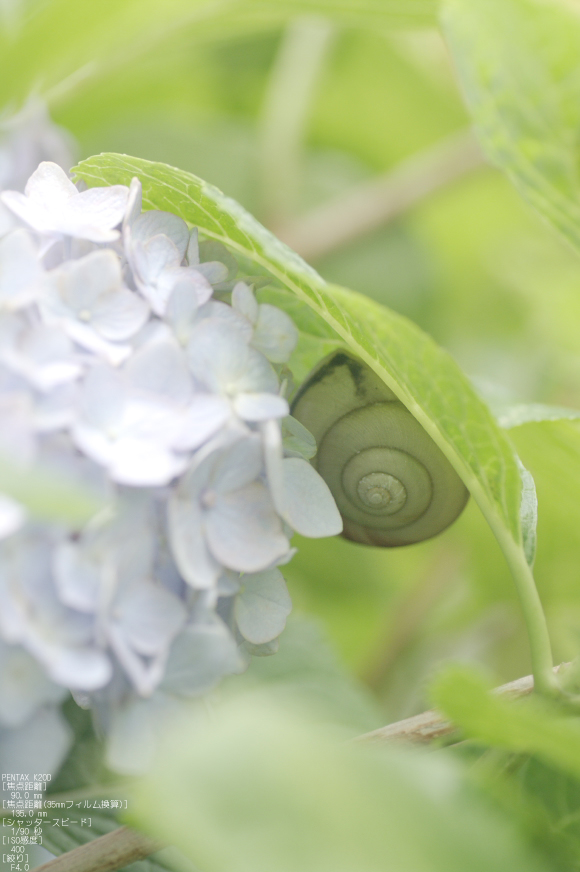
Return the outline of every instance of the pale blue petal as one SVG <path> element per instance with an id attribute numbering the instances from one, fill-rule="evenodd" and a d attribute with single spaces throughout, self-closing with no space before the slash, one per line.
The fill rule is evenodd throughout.
<path id="1" fill-rule="evenodd" d="M 24 723 L 41 705 L 61 702 L 66 695 L 66 690 L 51 682 L 37 660 L 21 647 L 0 642 L 0 723 L 12 727 Z"/>
<path id="2" fill-rule="evenodd" d="M 213 465 L 211 479 L 208 484 L 216 493 L 225 494 L 232 490 L 236 490 L 249 484 L 256 480 L 262 471 L 263 462 L 261 441 L 257 435 L 252 435 L 238 440 L 229 447 L 215 453 L 211 459 Z"/>
<path id="3" fill-rule="evenodd" d="M 172 441 L 172 447 L 177 450 L 192 450 L 202 445 L 222 427 L 226 425 L 232 415 L 229 403 L 223 398 L 210 394 L 197 394 L 182 416 L 182 426 L 180 432 Z"/>
<path id="4" fill-rule="evenodd" d="M 280 635 L 283 630 L 292 605 L 284 579 L 280 571 L 274 568 L 260 573 L 243 576 L 241 580 L 241 591 L 235 598 L 234 614 L 239 631 L 250 643 L 262 644 L 270 641 Z"/>
<path id="5" fill-rule="evenodd" d="M 141 655 L 153 656 L 164 652 L 184 624 L 186 616 L 185 608 L 177 597 L 149 581 L 144 580 L 120 591 L 114 606 L 115 621 L 131 646 Z"/>
<path id="6" fill-rule="evenodd" d="M 301 458 L 287 458 L 283 461 L 285 492 L 285 507 L 284 518 L 295 531 L 305 536 L 315 538 L 337 535 L 342 531 L 342 520 L 328 486 L 312 466 Z"/>
<path id="7" fill-rule="evenodd" d="M 257 321 L 259 308 L 253 292 L 249 286 L 243 282 L 238 282 L 233 289 L 232 294 L 232 307 L 246 317 L 253 325 Z"/>
<path id="8" fill-rule="evenodd" d="M 126 371 L 129 384 L 133 390 L 158 397 L 167 402 L 173 402 L 183 407 L 191 401 L 193 393 L 192 379 L 188 369 L 186 357 L 175 340 L 161 338 L 158 340 L 149 342 L 136 351 L 126 366 Z"/>
<path id="9" fill-rule="evenodd" d="M 38 297 L 43 287 L 44 273 L 38 259 L 36 247 L 28 231 L 24 229 L 17 229 L 0 240 L 0 305 L 9 308 L 18 308 L 28 304 Z"/>
<path id="10" fill-rule="evenodd" d="M 259 308 L 257 320 L 255 324 L 252 345 L 274 363 L 284 363 L 288 361 L 297 343 L 299 335 L 298 331 L 291 318 L 284 312 L 276 307 L 263 303 Z"/>
<path id="11" fill-rule="evenodd" d="M 156 210 L 151 210 L 143 213 L 136 218 L 132 224 L 131 230 L 133 239 L 146 242 L 153 237 L 162 234 L 170 238 L 179 253 L 180 263 L 185 256 L 189 240 L 189 231 L 185 222 L 175 214 Z"/>
<path id="12" fill-rule="evenodd" d="M 187 460 L 176 456 L 164 447 L 155 443 L 129 437 L 123 437 L 115 442 L 112 447 L 111 457 L 107 466 L 111 479 L 120 484 L 138 487 L 158 486 L 167 484 L 174 478 L 183 472 L 187 464 Z"/>
<path id="13" fill-rule="evenodd" d="M 246 487 L 218 496 L 214 507 L 204 513 L 207 540 L 213 556 L 226 567 L 241 572 L 256 572 L 268 567 L 288 551 L 289 543 L 282 531 L 282 525 L 276 513 L 268 491 L 260 482 L 254 482 Z"/>
<path id="14" fill-rule="evenodd" d="M 289 409 L 287 401 L 283 398 L 275 394 L 269 393 L 239 393 L 234 399 L 233 404 L 235 411 L 243 420 L 250 421 L 264 421 L 273 418 L 282 418 L 289 414 Z"/>
<path id="15" fill-rule="evenodd" d="M 120 341 L 125 340 L 134 335 L 142 328 L 149 318 L 149 308 L 146 302 L 135 293 L 122 287 L 114 292 L 102 295 L 96 304 L 91 322 L 95 329 L 106 339 L 112 341 Z"/>
<path id="16" fill-rule="evenodd" d="M 71 728 L 59 710 L 51 706 L 39 710 L 32 719 L 14 729 L 0 731 L 0 766 L 3 772 L 46 773 L 55 777 L 71 746 L 74 738 Z"/>
<path id="17" fill-rule="evenodd" d="M 167 664 L 166 675 L 160 687 L 166 692 L 185 697 L 196 697 L 206 693 L 214 687 L 223 676 L 241 671 L 242 663 L 233 637 L 223 622 L 216 616 L 208 615 L 206 619 L 189 626 L 177 637 L 172 646 Z"/>
<path id="18" fill-rule="evenodd" d="M 102 581 L 103 571 L 102 561 L 97 560 L 96 555 L 71 543 L 63 543 L 55 549 L 53 564 L 55 583 L 61 599 L 64 604 L 79 611 L 87 613 L 93 612 L 97 609 Z"/>
<path id="19" fill-rule="evenodd" d="M 215 285 L 220 284 L 226 280 L 228 276 L 228 268 L 220 262 L 214 261 L 198 263 L 195 268 L 211 285 Z"/>
<path id="20" fill-rule="evenodd" d="M 168 525 L 171 548 L 176 563 L 184 579 L 195 588 L 209 588 L 215 585 L 222 569 L 219 563 L 212 555 L 206 546 L 202 526 L 202 518 L 200 509 L 196 502 L 190 499 L 182 499 L 178 494 L 173 493 L 168 502 Z"/>

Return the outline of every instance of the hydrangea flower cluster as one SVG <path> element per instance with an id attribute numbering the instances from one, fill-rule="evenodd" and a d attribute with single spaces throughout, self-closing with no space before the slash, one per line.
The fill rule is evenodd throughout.
<path id="1" fill-rule="evenodd" d="M 56 163 L 42 162 L 22 191 L 5 190 L 0 197 L 14 224 L 0 239 L 0 402 L 5 418 L 0 433 L 0 455 L 23 465 L 36 464 L 97 494 L 101 508 L 82 529 L 37 520 L 8 495 L 0 495 L 0 754 L 15 730 L 48 718 L 44 742 L 52 742 L 55 762 L 62 758 L 69 740 L 56 706 L 70 690 L 81 705 L 92 708 L 99 728 L 108 736 L 109 764 L 124 772 L 138 770 L 148 758 L 158 724 L 172 708 L 211 689 L 222 676 L 244 670 L 250 654 L 273 653 L 292 605 L 279 567 L 290 559 L 292 531 L 316 537 L 340 533 L 341 520 L 327 487 L 307 461 L 316 450 L 311 435 L 290 417 L 285 392 L 285 366 L 298 340 L 295 325 L 282 310 L 256 300 L 251 284 L 237 279 L 237 263 L 223 245 L 198 239 L 198 232 L 172 213 L 142 210 L 140 182 L 80 191 Z"/>

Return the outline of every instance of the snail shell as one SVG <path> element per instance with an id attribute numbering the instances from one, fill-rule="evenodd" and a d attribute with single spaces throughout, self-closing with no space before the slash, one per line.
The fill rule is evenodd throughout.
<path id="1" fill-rule="evenodd" d="M 331 490 L 344 522 L 343 536 L 357 542 L 385 547 L 412 544 L 435 536 L 452 523 L 462 511 L 468 499 L 468 490 L 445 456 L 422 427 L 395 395 L 365 363 L 343 351 L 337 351 L 321 362 L 302 385 L 293 402 L 291 412 L 315 437 L 319 449 L 312 462 Z"/>

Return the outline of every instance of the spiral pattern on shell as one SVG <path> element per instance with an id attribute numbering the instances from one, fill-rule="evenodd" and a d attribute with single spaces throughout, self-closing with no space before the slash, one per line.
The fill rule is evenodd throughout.
<path id="1" fill-rule="evenodd" d="M 464 508 L 468 498 L 468 491 L 446 457 L 423 428 L 394 394 L 365 363 L 343 351 L 336 351 L 320 363 L 297 392 L 290 413 L 315 436 L 318 452 L 312 462 L 331 490 L 344 522 L 343 536 L 360 543 L 389 547 L 415 543 L 435 536 L 452 523 Z"/>

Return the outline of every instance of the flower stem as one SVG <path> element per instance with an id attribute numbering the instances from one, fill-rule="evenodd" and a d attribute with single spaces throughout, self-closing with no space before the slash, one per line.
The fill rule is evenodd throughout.
<path id="1" fill-rule="evenodd" d="M 535 583 L 532 571 L 521 548 L 503 527 L 499 528 L 492 525 L 495 534 L 503 551 L 515 582 L 528 634 L 535 690 L 542 694 L 554 697 L 560 694 L 559 685 L 553 670 L 553 659 L 549 634 L 545 615 Z"/>

